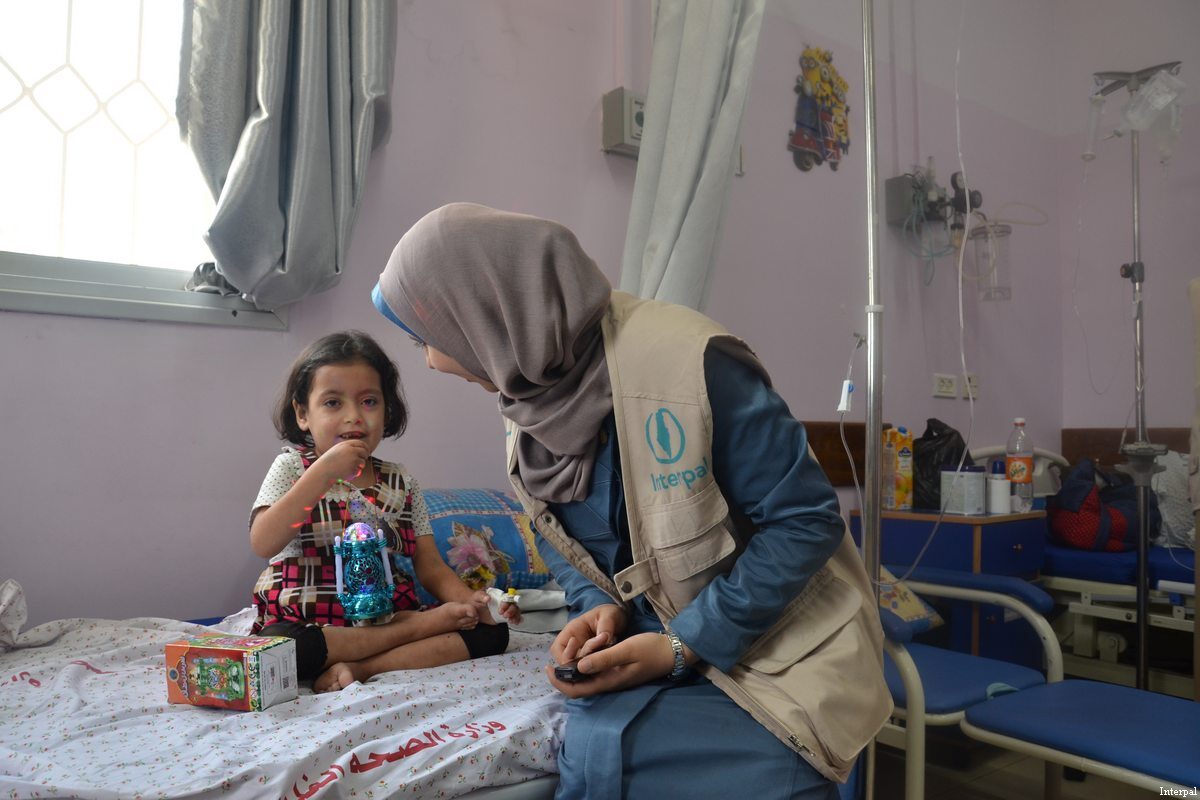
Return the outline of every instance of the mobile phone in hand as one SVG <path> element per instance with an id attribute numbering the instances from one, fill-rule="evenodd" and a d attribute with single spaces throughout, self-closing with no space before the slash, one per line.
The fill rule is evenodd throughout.
<path id="1" fill-rule="evenodd" d="M 561 665 L 555 665 L 554 670 L 555 678 L 563 682 L 572 683 L 578 682 L 587 679 L 590 675 L 580 672 L 577 668 L 577 662 L 573 661 L 569 663 Z"/>

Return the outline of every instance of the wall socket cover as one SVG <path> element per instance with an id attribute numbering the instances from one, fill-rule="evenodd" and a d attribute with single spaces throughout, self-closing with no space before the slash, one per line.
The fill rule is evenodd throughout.
<path id="1" fill-rule="evenodd" d="M 962 399 L 968 399 L 979 400 L 979 385 L 977 375 L 973 373 L 967 373 L 963 382 L 962 389 Z"/>
<path id="2" fill-rule="evenodd" d="M 956 398 L 958 393 L 957 380 L 953 374 L 933 373 L 933 389 L 932 393 L 934 397 L 952 398 Z"/>

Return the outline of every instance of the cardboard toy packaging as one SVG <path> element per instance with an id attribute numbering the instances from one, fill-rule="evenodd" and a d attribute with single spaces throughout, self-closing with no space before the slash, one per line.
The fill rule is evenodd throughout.
<path id="1" fill-rule="evenodd" d="M 295 640 L 284 637 L 252 636 L 244 637 L 215 633 L 185 638 L 167 644 L 165 650 L 168 702 L 242 710 L 258 711 L 298 697 Z"/>

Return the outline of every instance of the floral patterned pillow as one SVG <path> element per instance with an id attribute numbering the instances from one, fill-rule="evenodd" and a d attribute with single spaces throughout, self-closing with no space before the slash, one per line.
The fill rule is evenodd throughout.
<path id="1" fill-rule="evenodd" d="M 899 580 L 885 567 L 880 566 L 879 602 L 881 615 L 893 615 L 894 620 L 909 628 L 910 635 L 924 632 L 943 624 L 943 620 L 935 609 L 908 588 L 906 584 Z"/>
<path id="2" fill-rule="evenodd" d="M 537 551 L 530 519 L 515 500 L 502 492 L 489 489 L 424 489 L 423 493 L 437 545 L 446 563 L 472 588 L 525 589 L 539 588 L 551 579 L 549 570 Z M 433 598 L 417 587 L 423 602 L 432 603 Z"/>

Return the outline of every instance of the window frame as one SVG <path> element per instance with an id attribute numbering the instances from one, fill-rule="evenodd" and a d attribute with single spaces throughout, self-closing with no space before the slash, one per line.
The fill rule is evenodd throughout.
<path id="1" fill-rule="evenodd" d="M 260 310 L 239 296 L 224 297 L 210 293 L 185 290 L 192 269 L 163 268 L 101 260 L 87 260 L 88 251 L 72 250 L 72 257 L 38 254 L 5 248 L 27 248 L 49 253 L 63 251 L 11 240 L 0 243 L 0 310 L 123 320 L 197 324 L 281 331 L 289 328 L 286 310 Z M 74 26 L 88 18 L 68 3 L 51 27 L 50 37 L 65 48 L 27 75 L 5 61 L 0 70 L 9 70 L 21 91 L 3 108 L 7 110 L 27 96 L 63 138 L 94 116 L 108 114 L 109 104 L 137 84 L 166 115 L 165 123 L 136 142 L 116 120 L 110 120 L 131 145 L 136 159 L 142 145 L 176 125 L 172 101 L 160 91 L 169 88 L 147 78 L 146 48 L 159 23 L 173 31 L 174 15 L 148 14 L 151 2 L 140 0 L 123 22 L 136 23 L 136 60 L 129 74 L 103 76 L 104 92 L 96 88 L 96 75 L 88 67 L 88 49 L 84 47 L 82 63 L 74 49 Z M 42 106 L 36 95 L 37 88 L 63 70 L 73 71 L 77 83 L 91 94 L 96 104 L 83 119 L 68 125 Z M 179 70 L 180 58 L 162 50 L 158 55 L 173 59 L 172 70 Z M 179 20 L 186 35 L 190 25 L 186 7 Z M 102 256 L 134 259 L 133 254 L 106 254 Z M 205 260 L 205 256 L 186 256 L 179 261 Z M 60 204 L 59 215 L 65 213 L 65 206 Z M 157 71 L 159 78 L 169 73 Z"/>
<path id="2" fill-rule="evenodd" d="M 197 324 L 279 331 L 289 330 L 287 309 L 261 310 L 239 296 L 224 297 L 210 293 L 190 291 L 183 288 L 191 273 L 187 271 L 0 251 L 0 310 L 126 320 Z"/>

